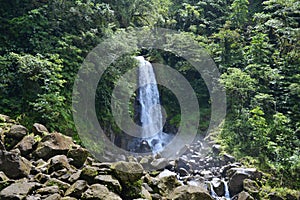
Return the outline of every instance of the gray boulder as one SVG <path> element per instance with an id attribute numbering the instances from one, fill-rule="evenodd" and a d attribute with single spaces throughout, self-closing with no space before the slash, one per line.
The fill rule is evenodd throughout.
<path id="1" fill-rule="evenodd" d="M 122 188 L 121 185 L 117 179 L 115 179 L 110 175 L 99 175 L 95 177 L 95 180 L 96 182 L 106 186 L 106 187 L 112 191 L 117 192 L 115 193 L 120 193 Z"/>
<path id="2" fill-rule="evenodd" d="M 0 193 L 0 199 L 3 200 L 20 200 L 25 198 L 28 194 L 30 192 L 36 188 L 40 184 L 33 182 L 16 182 L 18 183 L 14 183 L 7 187 L 3 189 Z"/>
<path id="3" fill-rule="evenodd" d="M 28 135 L 26 136 L 14 147 L 20 150 L 22 156 L 26 156 L 30 154 L 33 150 L 34 146 L 36 142 L 34 139 L 34 136 L 30 135 Z"/>
<path id="4" fill-rule="evenodd" d="M 88 186 L 86 181 L 82 180 L 79 180 L 77 181 L 72 185 L 71 186 L 65 193 L 65 196 L 69 196 L 74 197 L 78 199 L 81 197 L 82 193 L 86 190 Z"/>
<path id="5" fill-rule="evenodd" d="M 56 133 L 52 133 L 43 137 L 41 141 L 38 145 L 36 151 L 34 152 L 37 157 L 42 158 L 46 160 L 56 155 L 61 155 L 59 154 L 67 155 L 67 153 L 72 146 L 75 145 L 72 140 L 72 138 L 65 136 L 59 133 L 55 132 Z"/>
<path id="6" fill-rule="evenodd" d="M 112 163 L 111 168 L 112 171 L 115 176 L 116 177 L 122 182 L 124 183 L 129 182 L 134 182 L 138 180 L 142 177 L 144 169 L 143 168 L 141 164 L 135 162 L 131 162 L 119 161 L 120 162 Z"/>
<path id="7" fill-rule="evenodd" d="M 2 151 L 0 149 L 0 171 L 3 171 L 8 177 L 13 179 L 16 178 L 20 178 L 27 177 L 30 173 L 31 167 L 31 163 L 26 159 L 22 157 L 17 154 L 12 152 Z"/>
<path id="8" fill-rule="evenodd" d="M 175 189 L 170 195 L 168 195 L 167 199 L 172 200 L 209 200 L 213 200 L 213 199 L 204 188 L 201 187 L 191 186 L 184 185 L 176 188 Z"/>
<path id="9" fill-rule="evenodd" d="M 34 123 L 33 126 L 33 132 L 35 135 L 39 135 L 42 136 L 49 133 L 49 132 L 45 126 L 41 124 L 37 123 Z"/>
<path id="10" fill-rule="evenodd" d="M 85 200 L 122 200 L 118 195 L 109 191 L 108 188 L 103 185 L 99 184 L 95 184 L 91 186 L 90 187 L 90 188 L 82 194 L 82 199 Z"/>
<path id="11" fill-rule="evenodd" d="M 85 149 L 77 145 L 75 146 L 74 146 L 68 151 L 67 156 L 70 158 L 72 158 L 72 161 L 69 163 L 77 168 L 78 168 L 82 167 L 86 160 L 89 154 L 89 152 Z"/>

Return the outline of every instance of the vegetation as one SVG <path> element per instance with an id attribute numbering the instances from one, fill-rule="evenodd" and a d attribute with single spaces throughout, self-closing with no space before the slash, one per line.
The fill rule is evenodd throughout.
<path id="1" fill-rule="evenodd" d="M 189 33 L 211 55 L 222 74 L 221 81 L 227 91 L 227 115 L 218 139 L 227 150 L 239 158 L 251 157 L 256 165 L 265 171 L 275 175 L 275 180 L 270 179 L 270 187 L 287 187 L 293 189 L 300 188 L 300 51 L 300 33 L 299 29 L 300 13 L 300 3 L 296 0 L 260 0 L 256 1 L 240 0 L 205 0 L 201 1 L 187 0 L 180 1 L 176 0 L 87 0 L 65 1 L 58 0 L 46 1 L 13 0 L 9 1 L 0 0 L 0 113 L 16 118 L 23 124 L 28 125 L 38 122 L 45 124 L 49 129 L 63 132 L 78 139 L 72 117 L 72 88 L 78 70 L 87 54 L 106 37 L 130 27 L 162 27 Z M 201 125 L 198 133 L 204 132 L 208 125 L 210 101 L 208 91 L 201 77 L 189 63 L 173 54 L 151 49 L 143 49 L 121 58 L 107 70 L 98 85 L 96 106 L 98 118 L 107 132 L 117 134 L 121 131 L 115 125 L 110 109 L 111 95 L 115 83 L 123 74 L 134 66 L 131 56 L 143 54 L 152 61 L 167 64 L 182 73 L 189 81 L 196 92 L 201 106 Z M 168 115 L 167 123 L 176 128 L 180 119 L 178 103 L 173 94 L 165 88 L 160 88 L 163 95 L 162 102 Z"/>

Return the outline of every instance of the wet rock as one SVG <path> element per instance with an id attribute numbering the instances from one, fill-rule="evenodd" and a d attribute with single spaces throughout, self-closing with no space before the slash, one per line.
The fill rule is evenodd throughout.
<path id="1" fill-rule="evenodd" d="M 22 156 L 26 156 L 30 154 L 33 150 L 34 146 L 36 142 L 34 139 L 34 136 L 30 135 L 26 136 L 14 147 L 17 148 L 20 150 Z"/>
<path id="2" fill-rule="evenodd" d="M 249 178 L 249 175 L 245 173 L 237 172 L 232 175 L 233 176 L 229 179 L 228 188 L 229 186 L 229 191 L 232 197 L 233 196 L 237 194 L 243 190 L 243 181 L 248 178 Z"/>
<path id="3" fill-rule="evenodd" d="M 29 175 L 31 168 L 31 163 L 26 159 L 22 157 L 15 153 L 5 151 L 1 151 L 0 149 L 0 171 L 2 171 L 10 178 L 21 178 L 26 177 Z"/>
<path id="4" fill-rule="evenodd" d="M 37 157 L 40 158 L 47 160 L 52 157 L 56 155 L 67 155 L 68 150 L 74 145 L 75 145 L 72 140 L 72 138 L 65 136 L 59 133 L 51 133 L 51 134 L 44 136 L 40 143 L 39 143 L 37 148 L 35 152 L 34 152 Z"/>
<path id="5" fill-rule="evenodd" d="M 224 196 L 225 192 L 225 185 L 223 181 L 221 179 L 217 178 L 213 178 L 213 181 L 212 179 L 211 183 L 213 187 L 214 192 L 219 196 Z"/>
<path id="6" fill-rule="evenodd" d="M 227 177 L 228 175 L 230 177 L 236 173 L 238 173 L 247 174 L 251 179 L 256 180 L 261 180 L 262 176 L 262 173 L 260 172 L 255 168 L 245 168 L 240 167 L 236 168 L 231 168 L 231 169 L 227 171 Z"/>
<path id="7" fill-rule="evenodd" d="M 228 176 L 227 173 L 228 170 L 232 168 L 238 168 L 242 165 L 241 164 L 236 162 L 237 163 L 234 163 L 227 165 L 221 167 L 220 172 L 223 177 Z"/>
<path id="8" fill-rule="evenodd" d="M 223 157 L 223 158 L 226 164 L 227 163 L 231 163 L 235 162 L 235 157 L 233 157 L 233 156 L 228 154 L 224 154 Z"/>
<path id="9" fill-rule="evenodd" d="M 122 200 L 118 195 L 109 191 L 108 188 L 100 184 L 95 184 L 91 186 L 90 187 L 90 188 L 83 193 L 82 196 L 82 200 Z"/>
<path id="10" fill-rule="evenodd" d="M 212 146 L 212 149 L 213 153 L 217 155 L 220 154 L 221 150 L 221 145 L 216 144 Z"/>
<path id="11" fill-rule="evenodd" d="M 120 193 L 122 188 L 121 185 L 117 179 L 115 179 L 110 175 L 99 175 L 95 177 L 95 180 L 96 182 L 106 186 L 106 187 L 112 191 L 117 192 L 115 193 Z"/>
<path id="12" fill-rule="evenodd" d="M 181 157 L 177 160 L 176 159 L 176 163 L 175 166 L 176 164 L 176 169 L 179 170 L 181 168 L 183 168 L 187 170 L 190 170 L 190 168 L 187 164 L 188 162 L 187 158 Z"/>
<path id="13" fill-rule="evenodd" d="M 86 160 L 89 154 L 89 152 L 85 149 L 77 145 L 75 146 L 74 146 L 68 151 L 67 156 L 70 158 L 72 158 L 72 161 L 70 161 L 70 164 L 76 167 L 77 168 L 78 168 L 82 167 Z"/>
<path id="14" fill-rule="evenodd" d="M 14 183 L 7 187 L 3 189 L 0 193 L 0 199 L 3 200 L 20 200 L 25 198 L 29 192 L 36 188 L 39 184 L 34 182 L 16 182 L 18 183 Z"/>
<path id="15" fill-rule="evenodd" d="M 130 182 L 134 182 L 138 180 L 142 177 L 143 173 L 143 169 L 142 165 L 138 163 L 132 162 L 118 161 L 120 162 L 112 163 L 111 168 L 112 171 L 115 176 L 116 177 L 122 182 L 124 183 L 129 181 Z"/>
<path id="16" fill-rule="evenodd" d="M 86 190 L 88 186 L 86 181 L 82 180 L 79 180 L 77 181 L 72 185 L 71 186 L 65 193 L 65 196 L 69 196 L 74 197 L 78 199 L 81 197 L 82 193 Z"/>
<path id="17" fill-rule="evenodd" d="M 45 126 L 41 124 L 37 123 L 34 123 L 33 126 L 33 132 L 35 135 L 39 135 L 42 136 L 49 133 L 49 132 Z"/>
<path id="18" fill-rule="evenodd" d="M 183 200 L 187 199 L 192 200 L 213 200 L 213 199 L 204 188 L 200 187 L 192 186 L 188 186 L 184 185 L 176 188 L 175 189 L 170 195 L 168 195 L 167 199 L 174 200 Z"/>
<path id="19" fill-rule="evenodd" d="M 210 180 L 213 178 L 213 175 L 211 171 L 209 170 L 204 170 L 200 172 L 200 175 L 204 177 L 205 179 Z"/>
<path id="20" fill-rule="evenodd" d="M 185 177 L 183 176 L 188 176 L 189 174 L 189 172 L 184 168 L 180 168 L 179 171 L 180 176 Z"/>

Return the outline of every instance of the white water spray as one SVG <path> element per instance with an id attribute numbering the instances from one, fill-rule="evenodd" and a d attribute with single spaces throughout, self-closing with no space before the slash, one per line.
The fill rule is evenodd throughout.
<path id="1" fill-rule="evenodd" d="M 139 112 L 140 118 L 141 127 L 143 128 L 139 142 L 143 140 L 147 141 L 147 142 L 151 148 L 152 152 L 158 152 L 163 149 L 164 146 L 171 140 L 172 136 L 163 132 L 163 121 L 162 112 L 160 104 L 160 98 L 156 80 L 154 71 L 152 66 L 150 62 L 146 61 L 142 56 L 135 57 L 139 63 L 138 68 L 138 87 L 139 85 L 137 101 L 139 102 L 140 108 Z"/>

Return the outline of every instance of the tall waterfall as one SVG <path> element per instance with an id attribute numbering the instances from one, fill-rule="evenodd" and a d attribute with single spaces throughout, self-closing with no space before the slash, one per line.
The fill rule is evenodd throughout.
<path id="1" fill-rule="evenodd" d="M 139 124 L 143 128 L 140 137 L 134 140 L 129 143 L 129 149 L 136 152 L 140 152 L 144 153 L 149 152 L 158 152 L 171 140 L 172 136 L 169 134 L 163 132 L 163 121 L 162 112 L 160 104 L 160 98 L 156 80 L 154 70 L 150 62 L 146 61 L 143 56 L 135 57 L 139 63 L 138 70 L 138 78 L 137 82 L 139 87 L 138 90 L 137 101 L 139 106 L 138 107 Z"/>
<path id="2" fill-rule="evenodd" d="M 140 105 L 140 122 L 144 132 L 140 133 L 143 138 L 147 138 L 162 131 L 162 114 L 160 106 L 160 99 L 156 80 L 154 71 L 152 66 L 150 62 L 146 61 L 143 56 L 139 56 L 135 58 L 139 61 L 138 76 L 138 83 L 139 87 L 137 99 Z"/>

